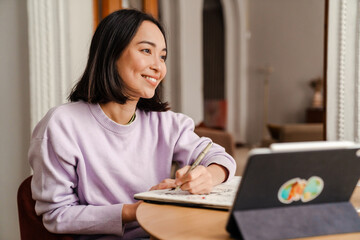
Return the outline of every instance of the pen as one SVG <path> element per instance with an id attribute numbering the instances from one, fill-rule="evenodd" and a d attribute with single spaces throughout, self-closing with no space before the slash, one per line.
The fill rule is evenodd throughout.
<path id="1" fill-rule="evenodd" d="M 195 161 L 185 174 L 184 176 L 185 176 L 195 168 L 197 167 L 208 151 L 211 147 L 213 143 L 211 141 L 199 155 Z M 179 190 L 181 186 L 177 186 L 175 190 Z"/>

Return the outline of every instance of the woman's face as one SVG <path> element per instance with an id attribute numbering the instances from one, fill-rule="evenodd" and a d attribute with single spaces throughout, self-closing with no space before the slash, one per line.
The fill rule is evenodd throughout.
<path id="1" fill-rule="evenodd" d="M 118 73 L 125 83 L 126 89 L 125 93 L 129 95 L 132 99 L 147 98 L 151 98 L 154 96 L 155 90 L 158 85 L 164 77 L 166 73 L 166 67 L 165 62 L 167 51 L 164 36 L 158 27 L 153 23 L 149 21 L 143 21 L 134 37 L 127 47 L 124 50 L 117 62 Z"/>

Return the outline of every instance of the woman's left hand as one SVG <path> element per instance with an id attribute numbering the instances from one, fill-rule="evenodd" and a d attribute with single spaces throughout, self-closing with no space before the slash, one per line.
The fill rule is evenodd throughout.
<path id="1" fill-rule="evenodd" d="M 178 185 L 175 184 L 175 179 L 164 179 L 163 181 L 156 185 L 150 188 L 152 189 L 149 190 L 158 190 L 165 189 L 174 188 Z"/>

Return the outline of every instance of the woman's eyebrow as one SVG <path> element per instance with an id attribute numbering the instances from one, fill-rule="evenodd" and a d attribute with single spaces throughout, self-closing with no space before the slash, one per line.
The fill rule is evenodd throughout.
<path id="1" fill-rule="evenodd" d="M 156 44 L 152 42 L 144 40 L 145 41 L 141 41 L 136 44 L 148 44 L 154 47 L 156 47 Z M 167 48 L 164 48 L 161 50 L 167 52 Z"/>

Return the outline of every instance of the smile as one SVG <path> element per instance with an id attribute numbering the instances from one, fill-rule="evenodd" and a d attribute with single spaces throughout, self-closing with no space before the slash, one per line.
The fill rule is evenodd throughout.
<path id="1" fill-rule="evenodd" d="M 152 82 L 156 83 L 157 79 L 147 76 L 143 75 L 141 76 L 151 81 Z"/>

